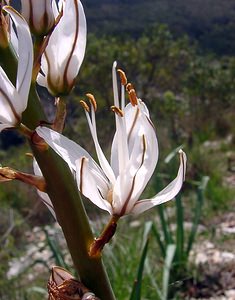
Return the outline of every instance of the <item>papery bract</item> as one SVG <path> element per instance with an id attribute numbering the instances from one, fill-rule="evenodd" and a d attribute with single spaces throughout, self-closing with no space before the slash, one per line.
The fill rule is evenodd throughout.
<path id="1" fill-rule="evenodd" d="M 4 71 L 0 65 L 0 131 L 6 128 L 13 127 L 20 123 L 21 117 L 22 112 L 26 109 L 28 100 L 29 89 L 31 84 L 33 61 L 33 48 L 31 36 L 27 23 L 22 16 L 11 7 L 6 6 L 2 8 L 11 16 L 11 17 L 15 26 L 18 38 L 18 67 L 17 71 L 16 88 L 9 79 L 7 75 Z"/>
<path id="2" fill-rule="evenodd" d="M 40 73 L 37 80 L 39 84 L 46 87 L 52 95 L 57 96 L 68 94 L 73 86 L 84 57 L 86 44 L 86 21 L 84 11 L 81 2 L 78 0 L 68 0 L 62 5 L 63 13 L 61 18 L 50 36 L 48 44 L 42 56 L 41 63 L 41 69 L 42 73 Z"/>
<path id="3" fill-rule="evenodd" d="M 185 177 L 186 163 L 186 154 L 181 150 L 179 151 L 180 159 L 180 164 L 177 176 L 167 187 L 150 199 L 139 200 L 140 196 L 153 173 L 158 159 L 158 144 L 155 129 L 150 119 L 149 112 L 144 102 L 137 98 L 134 90 L 130 84 L 127 87 L 131 102 L 125 106 L 124 91 L 124 83 L 121 89 L 121 104 L 120 106 L 116 74 L 116 63 L 114 63 L 113 70 L 114 105 L 111 109 L 115 112 L 116 126 L 116 132 L 113 140 L 111 152 L 111 163 L 108 162 L 99 144 L 97 134 L 96 127 L 95 112 L 96 106 L 90 94 L 91 106 L 90 117 L 88 107 L 83 103 L 88 122 L 96 150 L 97 156 L 99 161 L 99 165 L 92 159 L 88 152 L 77 144 L 58 133 L 45 127 L 39 127 L 35 130 L 76 172 L 76 177 L 79 190 L 96 205 L 113 215 L 120 216 L 131 213 L 140 213 L 154 206 L 165 202 L 174 198 L 180 190 Z"/>

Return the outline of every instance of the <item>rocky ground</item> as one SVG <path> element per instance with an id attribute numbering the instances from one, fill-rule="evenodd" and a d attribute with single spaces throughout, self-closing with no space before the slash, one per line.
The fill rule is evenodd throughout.
<path id="1" fill-rule="evenodd" d="M 195 278 L 188 281 L 186 285 L 187 292 L 182 298 L 192 300 L 196 299 L 207 300 L 235 300 L 235 212 L 229 212 L 211 221 L 216 228 L 212 236 L 207 235 L 208 228 L 205 226 L 199 226 L 199 236 L 191 252 L 190 259 L 196 265 L 195 272 Z M 36 262 L 33 267 L 34 271 L 29 273 L 28 280 L 33 281 L 35 276 L 44 272 L 48 272 L 48 267 L 55 262 L 52 253 L 52 248 L 48 246 L 48 235 L 53 237 L 53 243 L 65 249 L 65 243 L 59 226 L 56 224 L 51 227 L 46 227 L 46 231 L 36 226 L 32 231 L 25 233 L 29 244 L 26 254 L 20 258 L 12 261 L 7 274 L 9 279 L 19 274 L 32 265 L 32 262 Z M 63 254 L 68 264 L 71 263 L 69 255 L 64 250 Z M 184 227 L 190 227 L 190 223 L 186 223 Z"/>

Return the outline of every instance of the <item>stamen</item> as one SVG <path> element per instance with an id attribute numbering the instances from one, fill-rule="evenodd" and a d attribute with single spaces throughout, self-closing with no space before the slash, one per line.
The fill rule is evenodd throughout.
<path id="1" fill-rule="evenodd" d="M 133 89 L 134 89 L 133 85 L 130 83 L 129 82 L 126 86 L 126 88 L 127 92 L 128 92 Z"/>
<path id="2" fill-rule="evenodd" d="M 83 108 L 88 112 L 90 112 L 90 109 L 86 102 L 84 100 L 80 100 L 80 103 Z"/>
<path id="3" fill-rule="evenodd" d="M 128 90 L 129 99 L 131 103 L 133 106 L 137 105 L 138 101 L 137 100 L 137 96 L 135 90 L 132 88 L 129 92 Z"/>
<path id="4" fill-rule="evenodd" d="M 118 115 L 118 116 L 123 117 L 124 115 L 123 111 L 119 108 L 115 106 L 111 106 L 111 110 Z"/>
<path id="5" fill-rule="evenodd" d="M 186 167 L 185 169 L 184 157 L 184 153 L 182 149 L 181 148 L 178 152 L 180 156 L 180 160 L 183 166 L 183 177 L 185 181 L 185 175 L 186 171 L 185 173 L 186 169 L 185 171 Z"/>
<path id="6" fill-rule="evenodd" d="M 124 87 L 127 83 L 127 79 L 124 71 L 120 69 L 117 70 L 117 71 L 119 74 L 121 82 L 121 83 Z"/>
<path id="7" fill-rule="evenodd" d="M 95 112 L 97 109 L 97 103 L 95 99 L 94 95 L 90 94 L 92 93 L 87 93 L 86 95 L 89 99 L 90 102 L 94 109 Z"/>

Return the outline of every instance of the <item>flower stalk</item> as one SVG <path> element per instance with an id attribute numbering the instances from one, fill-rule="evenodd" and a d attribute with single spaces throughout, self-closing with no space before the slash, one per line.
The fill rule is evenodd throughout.
<path id="1" fill-rule="evenodd" d="M 115 215 L 113 215 L 108 223 L 105 227 L 103 231 L 99 237 L 94 240 L 90 247 L 89 254 L 92 257 L 99 257 L 101 256 L 101 252 L 104 246 L 111 240 L 114 235 L 116 231 L 117 225 L 117 221 L 118 221 L 120 217 Z"/>
<path id="2" fill-rule="evenodd" d="M 31 144 L 34 155 L 39 165 L 47 183 L 47 192 L 52 202 L 56 215 L 58 221 L 61 226 L 69 249 L 76 269 L 80 277 L 80 280 L 99 297 L 102 299 L 111 300 L 115 299 L 106 273 L 100 256 L 92 257 L 89 254 L 89 249 L 94 239 L 91 231 L 86 213 L 79 195 L 75 181 L 70 170 L 65 162 L 49 148 L 48 150 L 43 150 L 39 149 L 33 144 Z"/>

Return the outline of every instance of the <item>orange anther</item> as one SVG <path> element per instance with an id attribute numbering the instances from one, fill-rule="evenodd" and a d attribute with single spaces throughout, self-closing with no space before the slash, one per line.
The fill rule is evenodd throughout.
<path id="1" fill-rule="evenodd" d="M 117 71 L 119 74 L 121 82 L 121 83 L 124 87 L 127 83 L 127 79 L 124 71 L 120 69 L 117 70 Z"/>
<path id="2" fill-rule="evenodd" d="M 118 116 L 123 117 L 124 115 L 123 111 L 119 108 L 115 106 L 111 106 L 111 110 L 118 115 Z"/>
<path id="3" fill-rule="evenodd" d="M 128 93 L 132 88 L 133 90 L 133 85 L 130 83 L 129 83 L 126 85 L 126 89 Z"/>
<path id="4" fill-rule="evenodd" d="M 84 100 L 80 100 L 80 103 L 83 108 L 88 112 L 90 112 L 90 109 L 86 102 Z"/>
<path id="5" fill-rule="evenodd" d="M 90 102 L 94 109 L 95 112 L 97 109 L 97 103 L 95 99 L 94 95 L 90 94 L 92 93 L 87 93 L 86 95 L 89 99 Z"/>
<path id="6" fill-rule="evenodd" d="M 137 96 L 135 90 L 132 88 L 129 92 L 128 90 L 129 98 L 129 99 L 131 103 L 133 106 L 137 105 L 138 101 L 137 100 Z"/>

